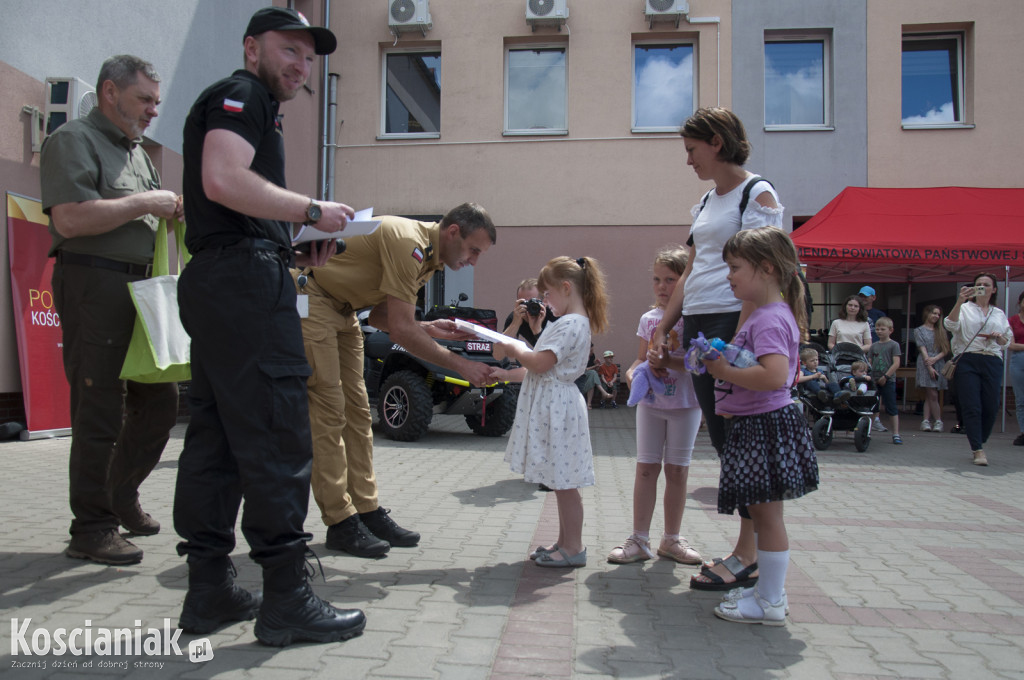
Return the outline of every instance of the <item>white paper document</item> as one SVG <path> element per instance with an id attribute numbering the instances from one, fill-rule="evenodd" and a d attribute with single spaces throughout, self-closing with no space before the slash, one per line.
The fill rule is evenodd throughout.
<path id="1" fill-rule="evenodd" d="M 324 232 L 311 225 L 304 225 L 293 239 L 291 244 L 296 245 L 310 241 L 319 241 L 333 239 L 342 239 L 353 236 L 369 234 L 376 230 L 381 222 L 380 218 L 373 219 L 373 207 L 356 212 L 352 219 L 348 221 L 343 231 L 334 233 Z"/>
<path id="2" fill-rule="evenodd" d="M 462 319 L 453 319 L 454 322 L 460 330 L 473 333 L 479 338 L 491 341 L 500 344 L 504 344 L 517 346 L 524 350 L 528 350 L 531 348 L 525 342 L 517 338 L 513 338 L 480 325 L 469 322 Z"/>

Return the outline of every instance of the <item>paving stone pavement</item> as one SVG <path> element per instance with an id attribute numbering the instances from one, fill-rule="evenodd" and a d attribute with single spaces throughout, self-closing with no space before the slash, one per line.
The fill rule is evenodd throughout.
<path id="1" fill-rule="evenodd" d="M 913 415 L 902 417 L 904 446 L 893 446 L 887 433 L 877 433 L 866 453 L 856 453 L 850 436 L 842 434 L 820 455 L 821 489 L 785 507 L 793 554 L 787 584 L 792 616 L 784 628 L 738 625 L 718 620 L 711 614 L 718 597 L 687 588 L 692 569 L 661 559 L 630 565 L 609 565 L 604 556 L 630 533 L 634 466 L 633 410 L 591 411 L 597 486 L 583 491 L 588 566 L 571 572 L 538 569 L 526 557 L 532 547 L 557 535 L 555 499 L 512 474 L 502 460 L 506 439 L 475 437 L 458 417 L 438 417 L 423 441 L 402 444 L 378 436 L 375 457 L 381 500 L 400 524 L 423 533 L 420 547 L 394 550 L 383 560 L 365 560 L 326 550 L 325 529 L 312 502 L 308 523 L 326 580 L 315 583 L 316 592 L 339 606 L 364 608 L 369 620 L 364 634 L 345 643 L 268 648 L 256 643 L 250 621 L 207 635 L 213 659 L 190 663 L 188 644 L 202 639 L 182 634 L 176 640 L 183 653 L 54 654 L 59 628 L 91 631 L 94 651 L 101 651 L 101 630 L 120 628 L 140 645 L 168 620 L 173 635 L 186 585 L 186 568 L 171 526 L 173 486 L 185 426 L 177 426 L 162 461 L 143 487 L 143 507 L 164 524 L 160 535 L 132 539 L 146 551 L 142 564 L 118 569 L 67 558 L 67 438 L 0 443 L 0 674 L 13 678 L 408 678 L 474 680 L 524 678 L 791 678 L 855 680 L 878 678 L 1024 678 L 1024 448 L 1010 445 L 1015 433 L 994 434 L 986 447 L 990 467 L 973 467 L 964 436 L 919 432 Z M 739 523 L 715 513 L 718 460 L 702 432 L 691 468 L 683 533 L 708 558 L 727 554 Z M 260 573 L 241 542 L 233 557 L 242 586 L 259 588 Z M 33 653 L 48 641 L 54 645 L 48 654 Z M 658 509 L 651 534 L 663 529 Z"/>

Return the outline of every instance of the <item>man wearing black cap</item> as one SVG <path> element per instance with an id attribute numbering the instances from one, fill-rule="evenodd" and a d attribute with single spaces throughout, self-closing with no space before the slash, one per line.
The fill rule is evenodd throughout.
<path id="1" fill-rule="evenodd" d="M 179 463 L 174 506 L 175 529 L 183 539 L 177 550 L 188 558 L 189 585 L 178 626 L 190 633 L 209 633 L 227 622 L 256 618 L 255 635 L 264 644 L 283 646 L 299 640 L 323 642 L 347 639 L 362 632 L 366 619 L 360 610 L 338 610 L 314 595 L 305 575 L 306 542 L 312 537 L 303 530 L 309 499 L 312 452 L 306 386 L 311 370 L 305 358 L 295 287 L 287 269 L 293 260 L 291 223 L 314 223 L 324 232 L 340 232 L 354 211 L 344 204 L 318 201 L 285 189 L 283 138 L 278 106 L 295 97 L 307 79 L 315 55 L 333 52 L 337 40 L 327 28 L 313 27 L 295 10 L 269 6 L 254 13 L 244 36 L 245 68 L 205 89 L 186 118 L 183 149 L 188 248 L 194 256 L 178 282 L 182 322 L 191 337 L 192 381 L 188 397 L 191 417 Z M 242 531 L 263 571 L 263 599 L 235 585 L 229 553 L 235 548 L 234 526 L 243 497 Z M 335 252 L 334 240 L 304 256 L 309 264 L 319 264 Z"/>

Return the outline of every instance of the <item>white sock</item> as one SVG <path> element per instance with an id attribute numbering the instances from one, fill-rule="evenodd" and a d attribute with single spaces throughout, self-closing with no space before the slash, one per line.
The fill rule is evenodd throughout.
<path id="1" fill-rule="evenodd" d="M 664 533 L 662 539 L 663 541 L 667 540 L 672 542 L 679 540 L 681 534 L 670 534 Z"/>
<path id="2" fill-rule="evenodd" d="M 758 569 L 759 577 L 756 589 L 762 599 L 773 604 L 780 601 L 784 592 L 784 584 L 789 558 L 789 551 L 774 552 L 758 550 Z M 764 611 L 758 602 L 758 598 L 750 596 L 745 596 L 737 603 L 738 611 L 747 618 L 758 618 L 763 617 Z"/>
<path id="3" fill-rule="evenodd" d="M 760 596 L 772 604 L 780 601 L 783 593 L 790 554 L 790 550 L 775 552 L 758 550 L 758 556 L 759 578 L 757 586 Z"/>

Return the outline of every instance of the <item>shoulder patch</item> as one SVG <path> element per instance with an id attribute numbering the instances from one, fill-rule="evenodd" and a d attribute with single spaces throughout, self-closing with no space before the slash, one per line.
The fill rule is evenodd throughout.
<path id="1" fill-rule="evenodd" d="M 425 258 L 423 251 L 419 247 L 415 247 L 412 252 L 412 256 L 417 262 L 422 263 Z"/>
<path id="2" fill-rule="evenodd" d="M 225 98 L 223 102 L 223 108 L 228 111 L 235 112 L 241 112 L 244 107 L 244 103 L 240 101 L 234 100 L 229 98 Z"/>

